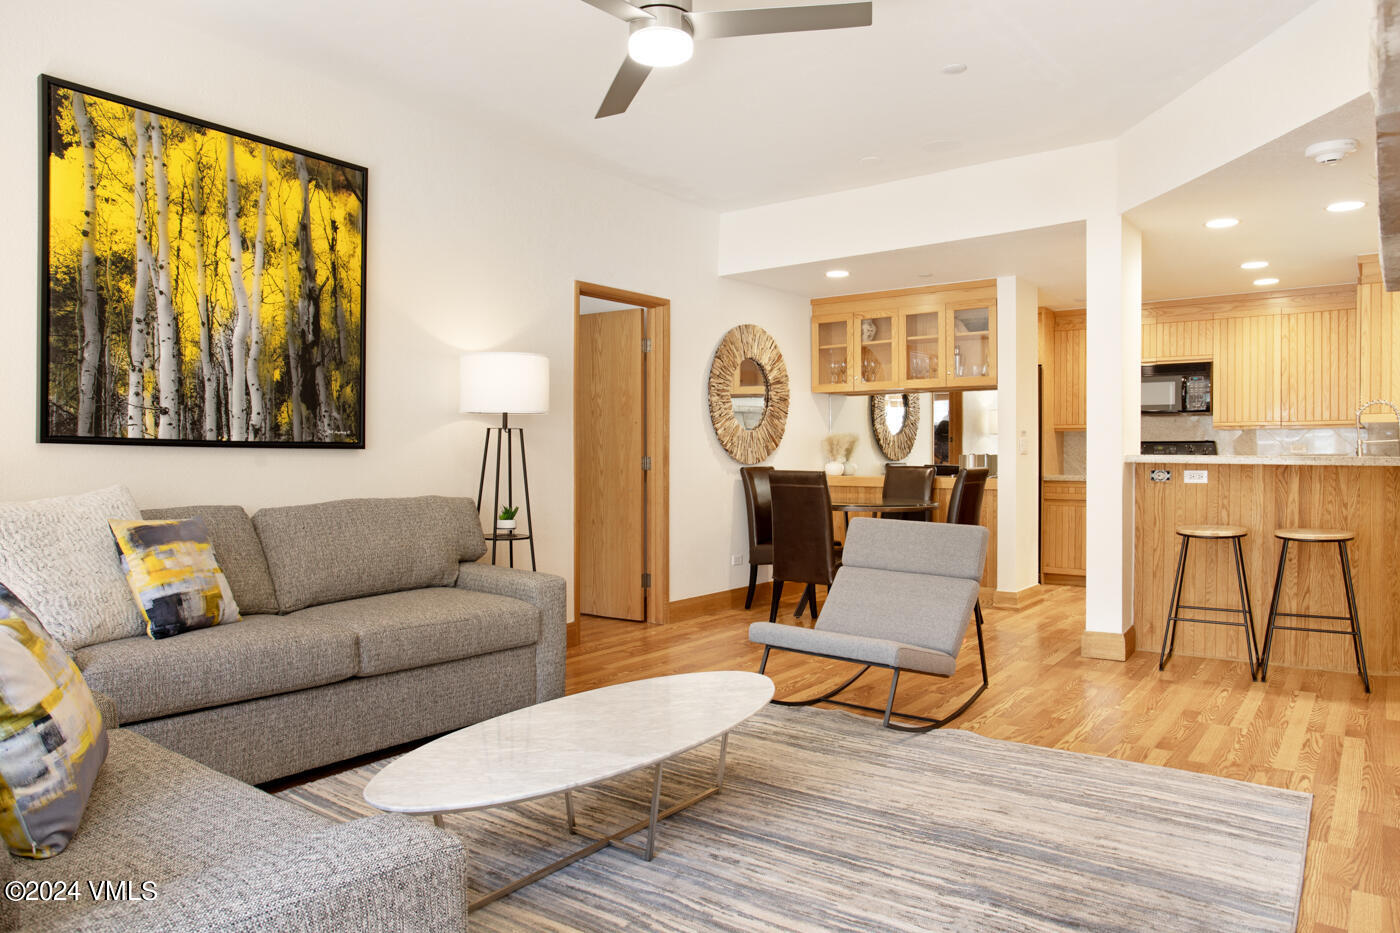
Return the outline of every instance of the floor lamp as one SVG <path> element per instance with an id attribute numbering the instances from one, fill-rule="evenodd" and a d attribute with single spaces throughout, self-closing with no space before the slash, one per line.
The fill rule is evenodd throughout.
<path id="1" fill-rule="evenodd" d="M 492 543 L 492 564 L 496 561 L 497 543 L 504 540 L 508 543 L 510 564 L 513 568 L 513 548 L 516 541 L 529 541 L 532 570 L 536 569 L 535 551 L 523 428 L 511 428 L 509 415 L 545 413 L 548 409 L 549 381 L 548 358 L 540 354 L 507 352 L 474 352 L 461 356 L 460 413 L 501 414 L 501 426 L 488 428 L 484 441 L 477 504 L 481 508 L 487 464 L 493 435 L 496 442 L 495 471 L 491 531 L 485 535 Z M 505 505 L 513 508 L 513 454 L 517 437 L 522 471 L 526 528 L 523 534 L 514 529 L 502 531 L 497 524 L 501 506 L 501 454 L 504 447 L 506 463 Z"/>

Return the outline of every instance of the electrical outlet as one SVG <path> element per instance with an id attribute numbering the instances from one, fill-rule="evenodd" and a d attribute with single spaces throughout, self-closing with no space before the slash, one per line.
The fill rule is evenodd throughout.
<path id="1" fill-rule="evenodd" d="M 1184 470 L 1184 482 L 1188 484 L 1204 484 L 1208 483 L 1208 470 Z"/>
<path id="2" fill-rule="evenodd" d="M 731 557 L 731 566 L 737 567 L 742 566 L 745 562 L 743 554 L 733 554 Z"/>

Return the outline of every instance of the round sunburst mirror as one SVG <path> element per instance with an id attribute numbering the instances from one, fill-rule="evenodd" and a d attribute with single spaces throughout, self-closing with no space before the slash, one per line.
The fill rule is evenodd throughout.
<path id="1" fill-rule="evenodd" d="M 870 406 L 872 429 L 878 445 L 883 455 L 891 461 L 903 461 L 913 450 L 918 430 L 919 398 L 917 394 L 871 395 Z"/>
<path id="2" fill-rule="evenodd" d="M 739 325 L 726 333 L 717 346 L 711 368 L 708 391 L 711 420 L 719 442 L 729 455 L 741 463 L 756 464 L 769 457 L 777 448 L 783 436 L 789 405 L 789 378 L 781 352 L 772 336 L 756 325 Z"/>

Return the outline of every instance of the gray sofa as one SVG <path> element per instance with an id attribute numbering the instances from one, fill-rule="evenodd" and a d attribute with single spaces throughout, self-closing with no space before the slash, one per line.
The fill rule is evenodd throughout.
<path id="1" fill-rule="evenodd" d="M 422 497 L 392 500 L 351 500 L 260 511 L 251 518 L 238 506 L 148 510 L 146 518 L 202 517 L 209 528 L 216 552 L 244 619 L 155 641 L 142 636 L 79 648 L 73 656 L 102 705 L 112 744 L 78 831 L 63 854 L 47 860 L 0 858 L 0 874 L 25 882 L 78 882 L 81 898 L 71 903 L 0 900 L 0 930 L 82 931 L 461 931 L 465 926 L 463 847 L 454 834 L 396 813 L 339 824 L 248 786 L 450 730 L 563 694 L 565 644 L 565 584 L 559 577 L 474 563 L 486 550 L 472 500 Z M 96 900 L 86 884 L 130 881 L 129 900 Z M 154 899 L 143 900 L 142 882 L 153 882 Z"/>
<path id="2" fill-rule="evenodd" d="M 140 636 L 79 648 L 73 655 L 89 686 L 114 700 L 121 726 L 244 782 L 259 783 L 458 728 L 562 695 L 564 683 L 565 581 L 555 576 L 473 563 L 486 553 L 478 516 L 472 500 L 428 496 L 404 499 L 359 499 L 261 510 L 251 518 L 237 505 L 146 510 L 147 519 L 202 517 L 244 619 L 156 641 Z"/>

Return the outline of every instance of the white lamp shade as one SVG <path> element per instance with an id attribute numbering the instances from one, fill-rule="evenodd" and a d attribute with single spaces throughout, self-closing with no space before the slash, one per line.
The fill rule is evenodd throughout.
<path id="1" fill-rule="evenodd" d="M 475 352 L 462 355 L 460 362 L 460 412 L 497 414 L 524 413 L 544 413 L 548 411 L 549 387 L 549 371 L 548 358 L 540 354 L 511 352 Z"/>

